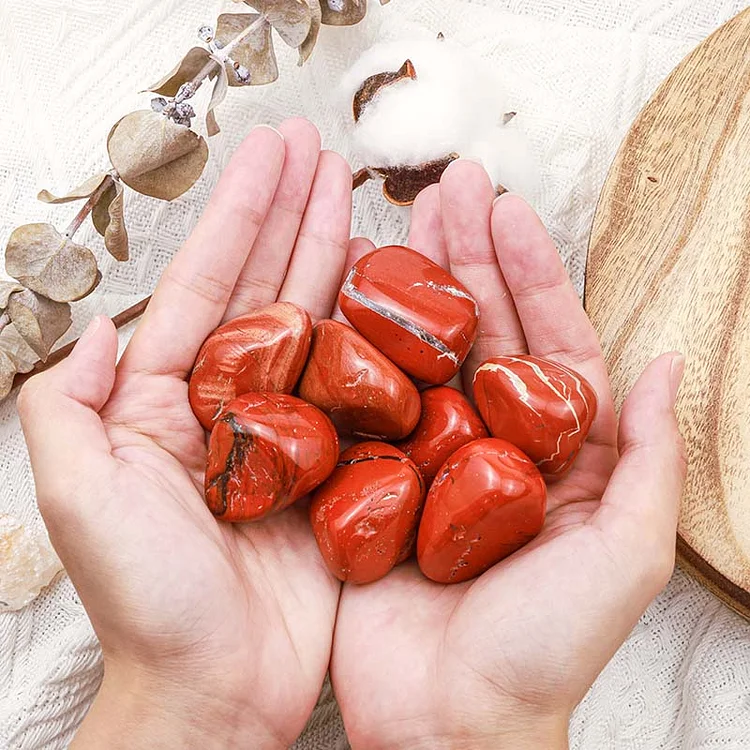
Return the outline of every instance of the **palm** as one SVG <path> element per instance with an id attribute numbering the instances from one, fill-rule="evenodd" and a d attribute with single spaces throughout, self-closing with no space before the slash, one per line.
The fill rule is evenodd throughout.
<path id="1" fill-rule="evenodd" d="M 618 460 L 617 425 L 606 372 L 595 335 L 568 280 L 552 243 L 531 211 L 514 198 L 502 201 L 502 209 L 493 211 L 491 185 L 477 165 L 458 162 L 446 172 L 440 186 L 425 190 L 413 208 L 410 244 L 450 269 L 478 299 L 482 318 L 477 342 L 464 368 L 464 387 L 469 393 L 475 368 L 489 356 L 527 352 L 556 359 L 584 373 L 599 396 L 599 412 L 588 441 L 568 477 L 550 487 L 545 528 L 532 542 L 473 581 L 446 586 L 425 579 L 414 561 L 399 567 L 386 578 L 369 586 L 345 586 L 339 608 L 332 668 L 334 685 L 353 745 L 366 747 L 419 746 L 430 732 L 451 730 L 466 734 L 488 722 L 511 726 L 523 714 L 535 717 L 551 707 L 563 716 L 572 709 L 658 589 L 669 562 L 659 566 L 649 581 L 634 566 L 632 575 L 623 569 L 609 525 L 614 514 L 607 488 Z M 667 508 L 659 533 L 674 522 Z"/>
<path id="2" fill-rule="evenodd" d="M 116 622 L 118 638 L 124 633 L 146 662 L 166 653 L 189 653 L 194 644 L 203 642 L 201 672 L 223 671 L 227 653 L 246 665 L 252 664 L 251 651 L 272 654 L 276 667 L 294 684 L 303 685 L 320 670 L 320 655 L 326 652 L 338 589 L 323 567 L 303 513 L 299 510 L 273 518 L 264 524 L 218 525 L 203 502 L 201 484 L 206 454 L 205 435 L 189 409 L 185 382 L 166 376 L 134 375 L 121 378 L 101 415 L 115 461 L 111 465 L 107 485 L 116 489 L 127 487 L 132 500 L 128 517 L 112 517 L 112 534 L 121 540 L 117 563 L 123 567 L 117 581 L 138 582 L 142 594 L 135 605 L 121 611 L 116 602 L 122 601 L 121 591 L 111 591 L 112 605 L 105 610 L 111 621 L 100 627 L 105 639 Z M 276 711 L 278 707 L 259 705 L 256 714 L 263 716 Z M 314 680 L 307 689 L 313 693 L 319 686 Z"/>

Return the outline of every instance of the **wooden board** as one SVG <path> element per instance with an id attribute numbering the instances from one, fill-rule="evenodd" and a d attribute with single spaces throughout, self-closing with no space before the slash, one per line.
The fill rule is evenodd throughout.
<path id="1" fill-rule="evenodd" d="M 619 406 L 649 361 L 659 354 L 676 349 L 687 354 L 686 375 L 678 405 L 681 427 L 687 443 L 690 472 L 680 520 L 678 554 L 681 564 L 741 614 L 750 618 L 750 9 L 727 23 L 685 59 L 655 94 L 631 128 L 608 177 L 598 206 L 589 250 L 585 305 L 601 337 Z"/>

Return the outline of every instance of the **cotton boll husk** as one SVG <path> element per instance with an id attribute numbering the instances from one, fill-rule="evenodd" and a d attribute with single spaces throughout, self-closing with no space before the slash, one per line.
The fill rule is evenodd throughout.
<path id="1" fill-rule="evenodd" d="M 370 167 L 417 165 L 455 153 L 483 163 L 495 185 L 500 184 L 533 200 L 536 193 L 537 171 L 523 132 L 515 121 L 503 126 L 503 118 L 512 107 L 499 76 L 469 50 L 446 39 L 414 39 L 378 44 L 367 50 L 342 78 L 339 88 L 338 105 L 352 123 L 352 98 L 367 78 L 374 74 L 398 70 L 408 58 L 416 70 L 416 80 L 407 79 L 382 87 L 365 109 L 359 121 L 352 128 L 352 145 L 363 162 Z"/>
<path id="2" fill-rule="evenodd" d="M 0 612 L 17 610 L 23 608 L 36 598 L 42 589 L 47 586 L 63 567 L 45 534 L 34 534 L 22 524 L 21 520 L 0 512 Z"/>

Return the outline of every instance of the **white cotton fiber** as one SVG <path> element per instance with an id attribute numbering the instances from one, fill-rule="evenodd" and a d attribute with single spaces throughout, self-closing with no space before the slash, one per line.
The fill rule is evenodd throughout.
<path id="1" fill-rule="evenodd" d="M 365 52 L 342 78 L 339 89 L 340 105 L 353 126 L 353 145 L 363 162 L 372 167 L 420 164 L 456 152 L 462 157 L 481 161 L 495 183 L 524 194 L 533 192 L 536 181 L 536 169 L 520 125 L 522 113 L 505 126 L 502 120 L 511 107 L 498 75 L 466 48 L 446 40 L 403 40 L 375 45 Z M 364 111 L 358 123 L 354 124 L 351 108 L 354 95 L 366 79 L 373 74 L 398 70 L 408 58 L 416 70 L 416 80 L 406 79 L 382 88 Z"/>

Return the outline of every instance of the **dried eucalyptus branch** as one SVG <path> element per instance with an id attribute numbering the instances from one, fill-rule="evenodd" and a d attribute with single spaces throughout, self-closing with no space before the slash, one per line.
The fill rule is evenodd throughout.
<path id="1" fill-rule="evenodd" d="M 191 129 L 196 114 L 189 101 L 207 81 L 215 84 L 205 117 L 209 138 L 220 131 L 215 112 L 224 99 L 229 87 L 268 84 L 279 78 L 273 42 L 273 31 L 284 43 L 298 51 L 300 66 L 308 59 L 315 46 L 321 24 L 343 26 L 358 23 L 366 12 L 365 0 L 241 0 L 257 12 L 221 14 L 214 27 L 203 25 L 197 34 L 204 46 L 191 48 L 174 70 L 147 90 L 154 94 L 150 109 L 130 113 L 113 126 L 106 143 L 112 169 L 93 176 L 60 198 L 43 189 L 38 198 L 53 205 L 82 200 L 86 201 L 62 234 L 52 224 L 28 224 L 13 231 L 5 251 L 5 269 L 15 281 L 0 283 L 0 400 L 6 396 L 15 382 L 45 368 L 67 355 L 72 344 L 51 355 L 51 348 L 71 325 L 71 303 L 91 294 L 101 279 L 96 258 L 88 248 L 72 240 L 88 217 L 104 240 L 105 249 L 119 262 L 129 258 L 129 243 L 124 214 L 124 185 L 143 195 L 170 201 L 188 191 L 201 176 L 208 158 L 208 142 Z M 142 314 L 146 299 L 114 319 L 121 325 Z"/>

